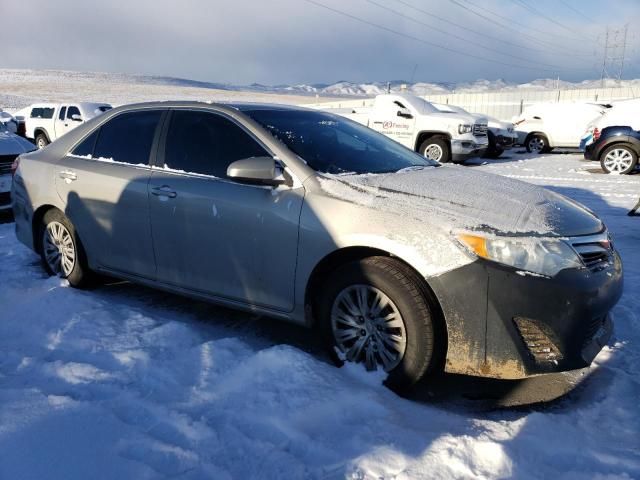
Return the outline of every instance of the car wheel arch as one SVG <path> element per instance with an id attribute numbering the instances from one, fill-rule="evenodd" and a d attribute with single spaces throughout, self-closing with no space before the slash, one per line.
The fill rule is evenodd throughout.
<path id="1" fill-rule="evenodd" d="M 304 300 L 305 312 L 307 317 L 306 321 L 307 325 L 312 326 L 316 325 L 315 312 L 318 308 L 314 301 L 319 297 L 313 294 L 315 289 L 320 288 L 325 280 L 329 277 L 331 273 L 344 264 L 374 256 L 380 256 L 393 258 L 405 265 L 414 276 L 422 291 L 433 310 L 437 338 L 442 340 L 438 354 L 440 358 L 436 361 L 443 363 L 448 349 L 449 331 L 442 307 L 434 291 L 425 278 L 410 264 L 403 259 L 384 250 L 372 247 L 354 246 L 339 248 L 328 254 L 318 262 L 312 271 L 306 284 Z"/>
<path id="2" fill-rule="evenodd" d="M 527 135 L 524 142 L 525 146 L 529 140 L 534 136 L 537 135 L 541 136 L 545 138 L 548 144 L 547 146 L 550 146 L 550 138 L 548 134 L 542 131 L 534 130 L 535 131 L 530 131 Z"/>
<path id="3" fill-rule="evenodd" d="M 49 204 L 45 204 L 38 207 L 34 212 L 32 219 L 32 228 L 33 244 L 35 249 L 37 253 L 41 253 L 40 235 L 42 224 L 43 219 L 47 212 L 53 209 L 60 210 L 59 208 L 53 205 Z"/>
<path id="4" fill-rule="evenodd" d="M 417 151 L 424 141 L 430 138 L 434 137 L 438 137 L 442 138 L 448 142 L 450 147 L 452 138 L 450 134 L 446 132 L 442 131 L 420 131 L 416 137 L 416 141 L 414 147 L 414 151 L 418 152 Z"/>
<path id="5" fill-rule="evenodd" d="M 604 152 L 609 148 L 613 146 L 622 146 L 626 147 L 635 152 L 638 157 L 640 157 L 640 143 L 634 143 L 627 140 L 617 139 L 605 144 L 599 149 L 598 156 L 598 161 L 600 161 Z"/>
<path id="6" fill-rule="evenodd" d="M 67 216 L 63 210 L 57 206 L 52 204 L 41 204 L 34 212 L 32 219 L 32 228 L 33 244 L 37 253 L 41 253 L 40 249 L 41 247 L 40 243 L 40 238 L 42 226 L 42 222 L 48 211 L 57 210 L 64 215 Z M 82 243 L 82 236 L 78 230 L 77 226 L 71 222 L 73 225 L 78 238 Z"/>
<path id="7" fill-rule="evenodd" d="M 39 134 L 43 134 L 46 137 L 47 141 L 51 143 L 51 141 L 50 137 L 45 129 L 41 127 L 37 127 L 34 131 L 34 140 Z"/>

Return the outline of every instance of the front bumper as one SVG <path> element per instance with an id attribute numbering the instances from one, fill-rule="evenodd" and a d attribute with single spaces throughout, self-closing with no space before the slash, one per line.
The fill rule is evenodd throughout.
<path id="1" fill-rule="evenodd" d="M 496 148 L 503 150 L 508 150 L 514 147 L 517 142 L 517 136 L 497 135 L 495 138 L 495 144 Z"/>
<path id="2" fill-rule="evenodd" d="M 488 147 L 488 141 L 486 137 L 482 139 L 466 140 L 451 140 L 451 149 L 452 161 L 455 163 L 459 163 L 469 158 L 482 156 L 486 151 Z"/>
<path id="3" fill-rule="evenodd" d="M 622 294 L 623 282 L 622 264 L 619 255 L 614 252 L 612 261 L 600 271 L 585 269 L 564 270 L 553 278 L 547 278 L 518 273 L 515 269 L 486 261 L 480 260 L 428 281 L 440 301 L 447 325 L 448 343 L 445 370 L 450 372 L 505 379 L 518 379 L 537 374 L 570 370 L 586 367 L 608 341 L 612 332 L 612 324 L 609 313 Z"/>

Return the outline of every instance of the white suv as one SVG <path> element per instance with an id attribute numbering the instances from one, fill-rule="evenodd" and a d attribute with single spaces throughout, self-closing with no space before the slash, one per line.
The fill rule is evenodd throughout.
<path id="1" fill-rule="evenodd" d="M 525 108 L 521 115 L 512 118 L 518 135 L 518 143 L 524 145 L 528 152 L 541 153 L 546 153 L 557 147 L 579 148 L 581 138 L 588 124 L 607 109 L 602 105 L 590 103 L 541 103 Z"/>
<path id="2" fill-rule="evenodd" d="M 37 147 L 42 148 L 67 132 L 73 129 L 84 122 L 112 108 L 111 104 L 101 103 L 95 103 L 81 102 L 83 103 L 63 104 L 54 104 L 50 103 L 42 104 L 35 104 L 28 108 L 25 115 L 26 137 L 34 140 Z"/>

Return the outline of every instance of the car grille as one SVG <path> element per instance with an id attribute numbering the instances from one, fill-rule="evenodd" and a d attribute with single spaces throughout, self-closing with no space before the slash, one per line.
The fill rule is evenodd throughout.
<path id="1" fill-rule="evenodd" d="M 581 237 L 575 237 L 570 240 L 573 247 L 580 256 L 585 266 L 592 271 L 598 271 L 603 269 L 613 261 L 613 245 L 607 232 L 596 235 Z"/>
<path id="2" fill-rule="evenodd" d="M 474 124 L 473 127 L 473 135 L 476 136 L 486 136 L 488 128 L 487 124 Z"/>
<path id="3" fill-rule="evenodd" d="M 0 175 L 10 173 L 11 171 L 11 166 L 13 162 L 18 155 L 16 154 L 12 154 L 14 155 L 0 155 Z"/>
<path id="4" fill-rule="evenodd" d="M 547 332 L 544 325 L 534 320 L 523 317 L 515 317 L 513 320 L 519 334 L 533 360 L 539 363 L 550 363 L 557 364 L 563 357 L 563 356 L 556 344 L 551 338 L 552 336 L 551 332 Z"/>

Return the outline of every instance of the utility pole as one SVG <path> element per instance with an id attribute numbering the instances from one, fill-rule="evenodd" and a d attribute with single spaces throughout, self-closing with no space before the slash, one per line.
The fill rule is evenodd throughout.
<path id="1" fill-rule="evenodd" d="M 605 80 L 610 77 L 610 72 L 615 72 L 614 78 L 620 81 L 623 75 L 626 51 L 628 31 L 628 24 L 621 28 L 613 29 L 609 27 L 606 28 L 602 66 L 601 79 L 601 87 L 604 88 Z"/>

